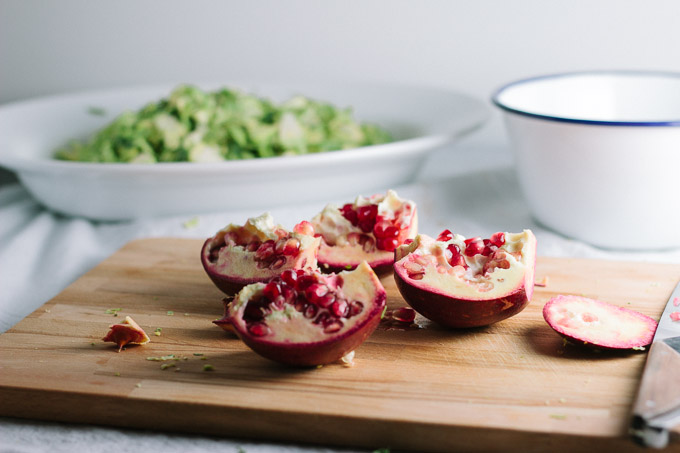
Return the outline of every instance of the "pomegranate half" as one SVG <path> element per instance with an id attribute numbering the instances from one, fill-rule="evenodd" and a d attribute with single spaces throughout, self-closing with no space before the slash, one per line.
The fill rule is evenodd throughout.
<path id="1" fill-rule="evenodd" d="M 394 262 L 394 251 L 400 245 L 417 234 L 417 222 L 416 203 L 399 198 L 396 192 L 388 190 L 386 194 L 377 194 L 367 198 L 360 196 L 352 203 L 347 203 L 340 207 L 330 204 L 325 207 L 323 211 L 310 220 L 315 234 L 323 239 L 319 250 L 318 259 L 320 268 L 325 271 L 336 271 L 355 268 L 360 262 L 365 261 L 378 273 L 391 270 Z"/>
<path id="2" fill-rule="evenodd" d="M 395 253 L 394 275 L 398 289 L 406 301 L 418 312 L 427 318 L 444 326 L 460 328 L 483 326 L 497 322 L 519 313 L 529 302 L 533 293 L 536 250 L 536 238 L 530 230 L 515 234 L 499 232 L 484 240 L 478 237 L 467 239 L 446 229 L 435 239 L 425 235 L 418 235 L 412 243 L 400 246 Z"/>
<path id="3" fill-rule="evenodd" d="M 247 286 L 240 291 L 229 305 L 229 320 L 237 335 L 254 351 L 264 357 L 285 364 L 303 366 L 324 365 L 335 361 L 358 348 L 379 324 L 386 302 L 386 292 L 376 275 L 367 263 L 363 262 L 354 271 L 344 271 L 337 274 L 323 274 L 317 271 L 287 270 L 267 284 L 259 283 Z"/>
<path id="4" fill-rule="evenodd" d="M 228 295 L 233 295 L 246 285 L 258 282 L 267 282 L 288 269 L 317 269 L 317 255 L 320 243 L 319 238 L 297 232 L 289 232 L 279 225 L 275 225 L 270 213 L 266 213 L 258 217 L 248 219 L 243 226 L 230 224 L 205 241 L 201 253 L 201 261 L 206 272 L 215 285 Z"/>

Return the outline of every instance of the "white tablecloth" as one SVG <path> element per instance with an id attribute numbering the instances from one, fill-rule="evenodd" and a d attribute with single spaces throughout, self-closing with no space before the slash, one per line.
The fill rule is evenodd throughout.
<path id="1" fill-rule="evenodd" d="M 241 222 L 260 211 L 240 211 L 206 214 L 194 213 L 178 217 L 141 219 L 129 222 L 99 223 L 64 217 L 44 209 L 17 183 L 0 186 L 0 333 L 5 331 L 130 240 L 151 237 L 181 237 L 206 238 L 228 223 Z M 419 209 L 420 231 L 434 235 L 446 227 L 467 236 L 488 236 L 495 231 L 519 231 L 531 227 L 538 239 L 538 254 L 546 256 L 564 256 L 680 263 L 680 250 L 656 252 L 624 252 L 598 249 L 542 228 L 533 220 L 521 195 L 508 151 L 502 146 L 473 146 L 462 144 L 452 149 L 443 149 L 433 154 L 414 183 L 395 188 L 400 196 L 416 200 Z M 0 418 L 0 453 L 49 451 L 54 452 L 88 451 L 92 452 L 161 451 L 165 453 L 198 451 L 235 452 L 241 447 L 248 452 L 325 451 L 317 448 L 235 441 L 202 437 L 17 420 Z M 323 207 L 323 202 L 269 208 L 276 221 L 290 228 L 299 220 L 311 217 Z M 185 222 L 198 218 L 197 225 L 189 227 Z M 340 203 L 346 200 L 327 200 Z"/>

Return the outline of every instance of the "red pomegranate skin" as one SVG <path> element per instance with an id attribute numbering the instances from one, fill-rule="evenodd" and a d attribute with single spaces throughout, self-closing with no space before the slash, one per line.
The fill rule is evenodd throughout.
<path id="1" fill-rule="evenodd" d="M 423 316 L 445 327 L 460 328 L 468 328 L 486 326 L 506 319 L 522 311 L 529 302 L 524 285 L 501 298 L 486 300 L 475 300 L 463 299 L 439 293 L 427 291 L 407 283 L 400 274 L 399 270 L 395 269 L 394 276 L 397 287 L 407 303 Z"/>

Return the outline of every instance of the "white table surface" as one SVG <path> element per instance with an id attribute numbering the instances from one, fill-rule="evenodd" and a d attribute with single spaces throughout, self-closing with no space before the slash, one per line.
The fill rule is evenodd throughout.
<path id="1" fill-rule="evenodd" d="M 45 210 L 18 183 L 0 184 L 0 332 L 4 332 L 94 266 L 132 239 L 169 236 L 178 237 L 206 238 L 228 223 L 244 221 L 247 217 L 262 213 L 254 211 L 227 212 L 207 214 L 193 213 L 178 217 L 147 219 L 117 223 L 97 223 L 60 216 Z M 395 188 L 400 196 L 416 200 L 419 209 L 420 231 L 435 235 L 445 227 L 467 236 L 487 236 L 496 231 L 520 231 L 524 228 L 531 228 L 538 238 L 538 255 L 600 258 L 604 259 L 680 263 L 680 250 L 633 252 L 598 249 L 542 228 L 533 220 L 523 199 L 512 166 L 510 151 L 503 146 L 461 144 L 440 150 L 431 155 L 415 182 Z M 0 418 L 0 453 L 81 451 L 98 452 L 156 451 L 165 453 L 202 451 L 221 452 L 238 452 L 241 447 L 246 453 L 308 451 L 371 451 L 301 446 L 144 431 Z M 272 206 L 270 210 L 277 222 L 291 228 L 300 219 L 309 218 L 323 207 L 324 202 L 284 207 Z M 187 229 L 184 222 L 198 217 L 198 225 Z M 327 200 L 340 203 L 346 200 Z"/>

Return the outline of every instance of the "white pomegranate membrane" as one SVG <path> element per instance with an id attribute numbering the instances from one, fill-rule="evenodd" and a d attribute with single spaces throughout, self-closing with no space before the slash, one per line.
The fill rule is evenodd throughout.
<path id="1" fill-rule="evenodd" d="M 376 327 L 385 304 L 386 294 L 379 280 L 367 263 L 363 262 L 356 270 L 326 275 L 314 271 L 287 270 L 266 284 L 258 283 L 247 286 L 239 292 L 228 308 L 230 321 L 239 336 L 253 349 L 265 357 L 285 363 L 301 365 L 314 365 L 328 363 L 338 359 L 356 348 Z"/>
<path id="2" fill-rule="evenodd" d="M 657 325 L 656 321 L 649 317 L 635 311 L 596 300 L 578 296 L 561 295 L 550 299 L 544 307 L 543 312 L 544 319 L 556 332 L 570 340 L 586 345 L 611 349 L 628 349 L 639 348 L 651 344 Z"/>
<path id="3" fill-rule="evenodd" d="M 360 262 L 366 260 L 374 268 L 391 264 L 394 260 L 393 251 L 406 240 L 414 237 L 417 232 L 417 217 L 415 202 L 402 199 L 392 190 L 388 190 L 386 194 L 377 194 L 367 198 L 360 196 L 352 203 L 347 203 L 340 207 L 331 204 L 326 206 L 323 211 L 310 220 L 315 234 L 323 238 L 318 257 L 320 265 L 324 268 L 339 269 L 356 267 Z"/>
<path id="4" fill-rule="evenodd" d="M 205 243 L 202 253 L 202 262 L 208 274 L 219 287 L 220 278 L 243 285 L 250 283 L 269 280 L 287 269 L 316 269 L 318 248 L 321 240 L 312 236 L 295 232 L 289 232 L 280 225 L 275 225 L 270 214 L 266 213 L 258 217 L 248 219 L 243 226 L 231 224 L 221 230 Z"/>
<path id="5" fill-rule="evenodd" d="M 500 232 L 493 234 L 488 240 L 477 237 L 468 239 L 445 229 L 435 240 L 425 235 L 419 235 L 410 243 L 399 247 L 396 252 L 395 271 L 399 271 L 400 275 L 418 286 L 436 292 L 445 292 L 467 300 L 490 299 L 505 296 L 524 284 L 527 299 L 531 298 L 533 290 L 534 266 L 536 242 L 530 229 L 517 234 Z"/>

